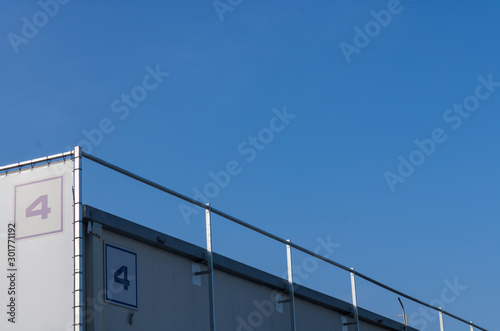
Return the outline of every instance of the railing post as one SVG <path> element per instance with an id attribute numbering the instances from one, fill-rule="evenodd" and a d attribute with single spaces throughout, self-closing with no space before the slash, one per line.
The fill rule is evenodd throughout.
<path id="1" fill-rule="evenodd" d="M 74 148 L 74 222 L 73 226 L 74 234 L 74 331 L 80 331 L 84 330 L 84 304 L 83 281 L 83 231 L 82 208 L 82 150 L 80 146 Z"/>
<path id="2" fill-rule="evenodd" d="M 470 331 L 474 331 L 473 324 L 471 320 L 470 323 Z"/>
<path id="3" fill-rule="evenodd" d="M 214 273 L 213 268 L 212 245 L 211 220 L 210 204 L 207 204 L 206 213 L 206 229 L 207 251 L 207 256 L 206 256 L 208 271 L 209 302 L 210 324 L 210 331 L 216 331 L 215 322 L 215 314 L 214 291 Z"/>
<path id="4" fill-rule="evenodd" d="M 444 327 L 443 316 L 441 309 L 441 307 L 439 307 L 440 311 L 439 310 L 439 314 L 440 330 L 443 331 L 444 331 Z"/>
<path id="5" fill-rule="evenodd" d="M 288 238 L 287 243 L 288 241 L 287 248 L 287 260 L 288 282 L 288 286 L 290 301 L 290 311 L 291 329 L 292 331 L 296 331 L 295 307 L 294 294 L 293 276 L 292 259 L 290 241 Z"/>
<path id="6" fill-rule="evenodd" d="M 354 268 L 351 268 L 352 271 L 350 272 L 351 278 L 352 301 L 353 307 L 353 312 L 355 323 L 355 331 L 359 331 L 359 319 L 358 315 L 357 298 L 356 292 L 355 277 Z"/>

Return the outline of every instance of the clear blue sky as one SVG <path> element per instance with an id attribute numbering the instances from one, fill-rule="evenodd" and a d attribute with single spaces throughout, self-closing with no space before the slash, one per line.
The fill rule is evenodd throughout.
<path id="1" fill-rule="evenodd" d="M 0 106 L 2 113 L 0 165 L 62 152 L 80 143 L 90 153 L 191 196 L 207 190 L 213 206 L 311 249 L 328 238 L 338 244 L 330 257 L 427 302 L 448 298 L 444 309 L 491 329 L 497 326 L 492 308 L 498 306 L 500 187 L 500 130 L 499 3 L 495 1 L 374 1 L 370 2 L 278 1 L 220 1 L 218 14 L 211 1 L 74 1 L 45 8 L 47 15 L 36 1 L 2 2 L 0 14 L 1 55 Z M 194 215 L 186 223 L 176 201 L 85 162 L 85 202 L 198 244 L 203 245 L 203 216 Z M 285 248 L 214 218 L 215 250 L 276 274 L 283 274 Z M 302 277 L 303 284 L 349 300 L 349 277 L 343 272 L 330 276 L 328 266 L 321 265 Z M 359 304 L 396 319 L 399 309 L 396 297 L 379 295 L 379 291 L 360 282 Z M 416 326 L 438 327 L 408 303 Z M 445 281 L 456 282 L 461 286 L 448 291 Z M 465 325 L 461 328 L 446 320 L 452 330 L 469 330 Z M 296 253 L 295 262 L 300 265 L 305 257 Z M 229 179 L 220 173 L 230 167 Z"/>

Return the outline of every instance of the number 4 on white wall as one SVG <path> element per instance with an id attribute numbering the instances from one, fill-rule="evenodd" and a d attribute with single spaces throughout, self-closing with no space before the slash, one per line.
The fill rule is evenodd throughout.
<path id="1" fill-rule="evenodd" d="M 32 238 L 38 236 L 51 234 L 59 232 L 63 232 L 63 209 L 64 203 L 69 204 L 71 199 L 63 199 L 63 176 L 51 178 L 26 182 L 15 186 L 14 197 L 14 216 L 16 227 L 16 239 Z"/>
<path id="2" fill-rule="evenodd" d="M 34 217 L 37 216 L 41 216 L 43 220 L 44 219 L 47 219 L 49 214 L 51 213 L 51 208 L 48 207 L 48 194 L 38 197 L 31 205 L 30 204 L 26 210 L 26 218 Z M 34 209 L 40 205 L 42 206 L 38 209 Z"/>

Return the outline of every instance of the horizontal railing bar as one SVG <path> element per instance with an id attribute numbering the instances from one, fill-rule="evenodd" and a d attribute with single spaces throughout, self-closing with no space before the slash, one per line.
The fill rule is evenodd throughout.
<path id="1" fill-rule="evenodd" d="M 213 213 L 236 223 L 253 231 L 261 234 L 274 240 L 290 246 L 304 253 L 312 256 L 346 271 L 354 273 L 357 276 L 371 283 L 419 304 L 442 313 L 459 321 L 483 331 L 488 331 L 488 330 L 459 317 L 451 313 L 445 311 L 440 308 L 433 306 L 382 283 L 355 270 L 318 254 L 310 250 L 282 238 L 239 219 L 199 201 L 177 192 L 131 172 L 110 163 L 85 152 L 82 152 L 83 157 L 117 172 L 164 192 L 204 209 L 210 209 Z"/>
<path id="2" fill-rule="evenodd" d="M 167 193 L 198 206 L 201 208 L 206 209 L 207 207 L 205 204 L 168 188 L 145 178 L 137 175 L 133 173 L 103 160 L 85 152 L 81 152 L 83 157 L 124 175 L 134 179 L 159 190 Z"/>
<path id="3" fill-rule="evenodd" d="M 16 163 L 13 164 L 0 167 L 0 172 L 7 171 L 11 169 L 20 168 L 22 168 L 29 165 L 33 165 L 37 163 L 46 162 L 56 159 L 72 156 L 74 153 L 74 151 L 69 151 L 71 152 L 67 152 L 53 155 L 40 158 L 22 162 Z"/>

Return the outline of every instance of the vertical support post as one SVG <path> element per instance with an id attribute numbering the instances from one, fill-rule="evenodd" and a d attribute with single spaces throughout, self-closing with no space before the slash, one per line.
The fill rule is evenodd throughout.
<path id="1" fill-rule="evenodd" d="M 215 324 L 215 314 L 214 291 L 214 272 L 213 268 L 212 245 L 211 222 L 211 209 L 210 204 L 207 204 L 206 213 L 206 229 L 207 251 L 207 258 L 208 276 L 209 298 L 210 327 L 210 331 L 216 331 Z"/>
<path id="2" fill-rule="evenodd" d="M 291 245 L 287 243 L 287 260 L 288 282 L 288 286 L 290 301 L 290 309 L 291 329 L 292 331 L 296 331 L 295 305 L 294 296 L 293 274 L 292 261 Z M 288 238 L 287 242 L 290 243 L 290 241 Z"/>
<path id="3" fill-rule="evenodd" d="M 443 331 L 444 331 L 443 315 L 441 310 L 441 306 L 440 308 L 439 314 L 440 330 Z"/>
<path id="4" fill-rule="evenodd" d="M 353 307 L 353 311 L 355 326 L 355 331 L 359 331 L 359 320 L 357 302 L 356 288 L 355 281 L 355 277 L 354 268 L 351 268 L 352 271 L 350 272 L 351 278 L 352 301 Z"/>
<path id="5" fill-rule="evenodd" d="M 84 323 L 83 319 L 84 315 L 83 271 L 83 231 L 82 208 L 82 151 L 80 145 L 74 148 L 74 222 L 73 226 L 74 232 L 74 301 L 74 331 L 84 331 Z"/>
<path id="6" fill-rule="evenodd" d="M 474 331 L 473 324 L 471 320 L 470 323 L 470 331 Z"/>

